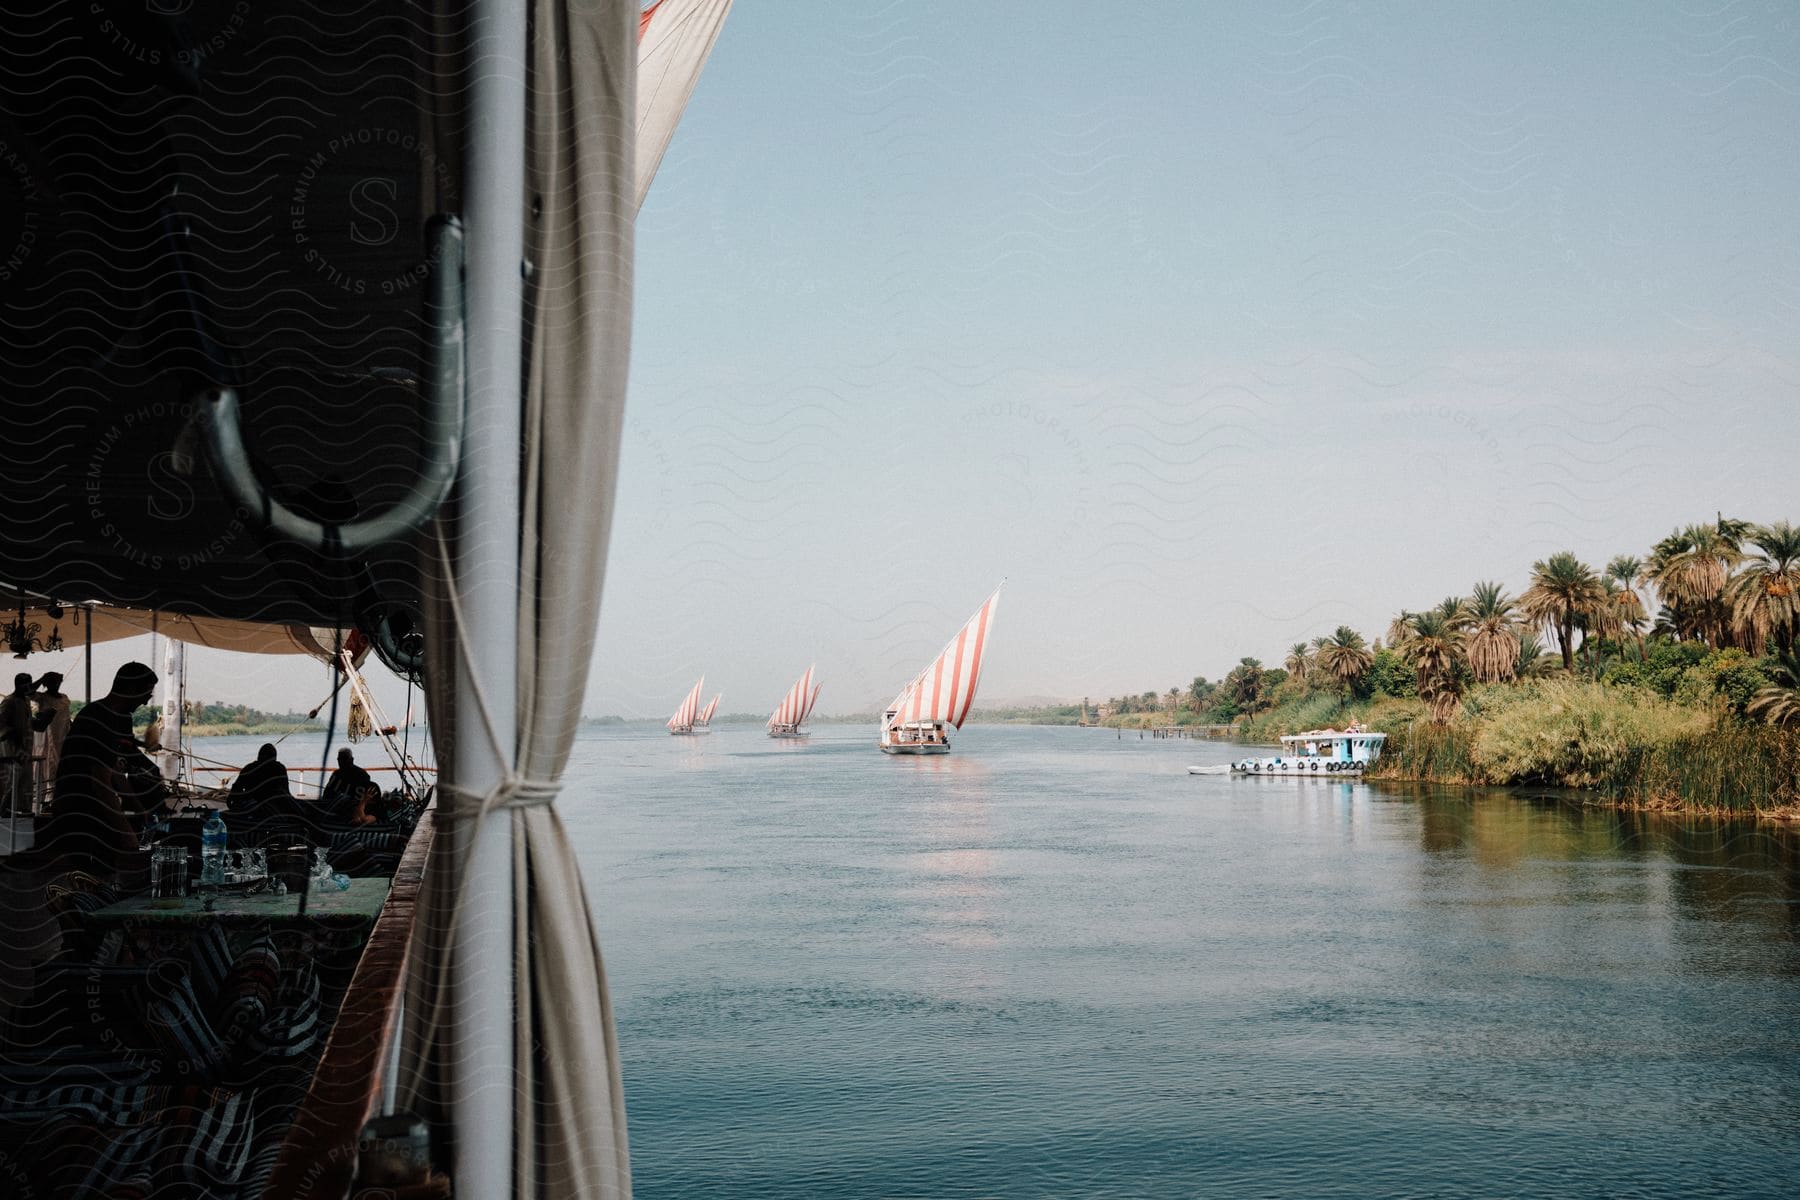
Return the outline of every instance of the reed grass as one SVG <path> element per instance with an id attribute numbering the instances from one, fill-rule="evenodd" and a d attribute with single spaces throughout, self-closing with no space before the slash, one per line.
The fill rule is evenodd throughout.
<path id="1" fill-rule="evenodd" d="M 1753 812 L 1800 816 L 1800 737 L 1794 731 L 1725 718 L 1701 734 L 1679 737 L 1650 749 L 1618 776 L 1608 790 L 1615 798 L 1641 806 L 1719 812 Z"/>
<path id="2" fill-rule="evenodd" d="M 1507 785 L 1532 784 L 1588 789 L 1615 803 L 1638 807 L 1800 816 L 1800 731 L 1747 723 L 1720 706 L 1680 704 L 1645 689 L 1558 678 L 1476 689 L 1454 721 L 1440 726 L 1420 716 L 1394 731 L 1372 776 L 1462 784 Z"/>

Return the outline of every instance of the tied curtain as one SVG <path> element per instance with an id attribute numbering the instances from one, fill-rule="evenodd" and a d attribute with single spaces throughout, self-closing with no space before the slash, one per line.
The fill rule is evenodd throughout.
<path id="1" fill-rule="evenodd" d="M 574 853 L 553 803 L 578 727 L 595 639 L 612 515 L 627 377 L 636 209 L 635 90 L 640 12 L 636 0 L 530 0 L 526 171 L 527 335 L 523 424 L 516 728 L 498 733 L 512 738 L 510 787 L 484 801 L 508 805 L 513 865 L 515 1076 L 513 1083 L 515 1195 L 593 1200 L 631 1196 L 625 1114 L 613 1020 L 601 953 Z M 457 1035 L 447 996 L 464 845 L 441 834 L 434 842 L 408 962 L 407 1011 L 395 1103 L 444 1125 L 444 1047 Z M 488 738 L 476 706 L 453 702 L 459 641 L 490 636 L 488 631 L 456 629 L 456 581 L 449 576 L 444 524 L 457 518 L 449 510 L 436 530 L 434 590 L 428 599 L 428 697 L 440 764 L 448 770 L 457 738 Z M 471 824 L 484 799 L 461 793 L 448 778 L 438 793 L 441 819 L 454 834 Z M 456 114 L 441 109 L 427 117 L 427 130 L 452 162 Z M 440 48 L 454 42 L 443 19 Z"/>

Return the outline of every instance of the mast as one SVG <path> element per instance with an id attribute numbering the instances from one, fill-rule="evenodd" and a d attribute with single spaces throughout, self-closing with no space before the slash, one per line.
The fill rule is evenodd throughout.
<path id="1" fill-rule="evenodd" d="M 480 701 L 505 744 L 498 748 L 474 730 L 454 740 L 454 782 L 462 796 L 483 796 L 510 774 L 517 706 L 519 549 L 522 417 L 523 287 L 525 189 L 527 6 L 508 0 L 472 0 L 468 21 L 466 53 L 469 106 L 462 190 L 466 200 L 466 427 L 457 489 L 452 556 L 463 615 L 469 625 L 468 653 L 456 655 L 455 700 L 459 712 L 475 717 Z M 482 818 L 451 822 L 467 884 L 452 959 L 453 1029 L 448 1040 L 447 1097 L 456 1134 L 453 1167 L 457 1195 L 465 1200 L 509 1200 L 514 1194 L 515 989 L 512 812 L 501 806 Z"/>
<path id="2" fill-rule="evenodd" d="M 160 774 L 167 781 L 174 782 L 181 775 L 181 755 L 184 731 L 185 701 L 185 643 L 171 636 L 164 638 L 161 714 L 161 746 L 155 755 Z"/>

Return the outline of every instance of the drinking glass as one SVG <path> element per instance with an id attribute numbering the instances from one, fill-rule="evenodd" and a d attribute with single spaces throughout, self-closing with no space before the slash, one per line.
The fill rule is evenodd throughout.
<path id="1" fill-rule="evenodd" d="M 184 847 L 159 846 L 152 850 L 151 869 L 151 895 L 157 898 L 176 898 L 186 895 L 189 873 L 188 853 Z"/>

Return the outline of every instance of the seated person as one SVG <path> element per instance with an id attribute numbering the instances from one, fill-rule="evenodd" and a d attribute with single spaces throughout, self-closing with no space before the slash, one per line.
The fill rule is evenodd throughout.
<path id="1" fill-rule="evenodd" d="M 379 798 L 379 790 L 368 772 L 355 763 L 352 750 L 345 746 L 338 753 L 338 766 L 327 783 L 322 796 L 323 809 L 328 818 L 343 824 L 358 826 L 371 823 L 376 819 L 369 810 Z"/>
<path id="2" fill-rule="evenodd" d="M 228 794 L 227 809 L 232 815 L 258 821 L 277 816 L 299 816 L 298 806 L 292 793 L 288 770 L 278 759 L 276 746 L 265 743 L 259 750 L 255 760 L 241 769 Z"/>

